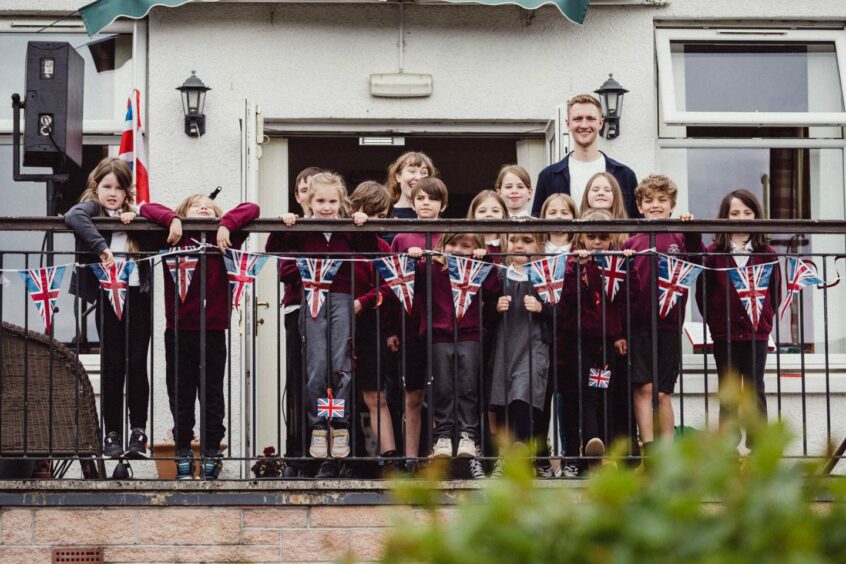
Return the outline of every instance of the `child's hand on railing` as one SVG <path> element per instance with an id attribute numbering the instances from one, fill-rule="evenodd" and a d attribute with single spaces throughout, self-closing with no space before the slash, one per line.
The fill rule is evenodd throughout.
<path id="1" fill-rule="evenodd" d="M 423 254 L 423 249 L 419 247 L 410 247 L 407 251 L 408 256 L 412 258 L 416 259 L 420 258 Z"/>
<path id="2" fill-rule="evenodd" d="M 593 252 L 586 249 L 580 249 L 576 251 L 580 264 L 584 264 L 588 262 L 592 253 Z"/>
<path id="3" fill-rule="evenodd" d="M 615 342 L 614 345 L 619 355 L 627 355 L 628 350 L 627 343 L 626 339 L 620 339 Z"/>
<path id="4" fill-rule="evenodd" d="M 473 258 L 479 260 L 484 259 L 487 253 L 487 250 L 483 248 L 479 249 L 475 249 L 472 254 Z"/>
<path id="5" fill-rule="evenodd" d="M 526 310 L 532 313 L 540 313 L 542 310 L 542 305 L 540 301 L 533 296 L 528 295 L 524 297 L 524 306 Z"/>
<path id="6" fill-rule="evenodd" d="M 100 253 L 99 257 L 104 268 L 110 268 L 114 265 L 115 261 L 114 257 L 111 250 L 108 248 Z"/>
<path id="7" fill-rule="evenodd" d="M 225 253 L 227 249 L 232 246 L 230 239 L 230 229 L 224 226 L 219 226 L 217 233 L 217 245 L 221 252 L 221 253 Z"/>
<path id="8" fill-rule="evenodd" d="M 628 257 L 632 256 L 635 254 L 635 250 L 633 249 L 623 249 L 622 252 L 623 256 Z"/>
<path id="9" fill-rule="evenodd" d="M 134 220 L 137 216 L 138 215 L 134 212 L 130 211 L 131 212 L 124 212 L 119 215 L 121 222 L 125 224 L 128 224 Z"/>
<path id="10" fill-rule="evenodd" d="M 354 312 L 357 317 L 361 312 L 363 308 L 363 307 L 360 300 L 356 299 L 355 301 L 354 299 Z"/>
<path id="11" fill-rule="evenodd" d="M 366 222 L 368 218 L 367 214 L 359 211 L 360 212 L 354 212 L 351 216 L 355 225 L 360 226 Z"/>
<path id="12" fill-rule="evenodd" d="M 692 213 L 685 213 L 684 214 L 680 214 L 679 217 L 680 221 L 690 221 L 694 219 L 695 219 Z"/>
<path id="13" fill-rule="evenodd" d="M 179 242 L 182 238 L 183 233 L 182 228 L 181 220 L 179 218 L 175 218 L 170 222 L 169 233 L 167 239 L 167 243 L 173 245 Z"/>
<path id="14" fill-rule="evenodd" d="M 296 222 L 297 217 L 296 214 L 292 213 L 287 213 L 282 216 L 282 220 L 285 225 L 291 227 L 289 226 L 293 226 Z"/>
<path id="15" fill-rule="evenodd" d="M 508 310 L 510 306 L 511 300 L 511 296 L 502 296 L 498 299 L 496 308 L 497 312 L 502 313 Z"/>
<path id="16" fill-rule="evenodd" d="M 397 335 L 392 335 L 387 338 L 387 345 L 388 349 L 392 352 L 397 352 L 399 349 L 400 343 L 399 339 Z"/>

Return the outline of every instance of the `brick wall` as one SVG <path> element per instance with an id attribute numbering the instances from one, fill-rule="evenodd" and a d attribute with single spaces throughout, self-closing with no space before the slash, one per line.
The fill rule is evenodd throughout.
<path id="1" fill-rule="evenodd" d="M 69 508 L 45 508 L 5 509 L 0 512 L 0 563 L 50 563 L 53 548 L 68 546 L 104 547 L 105 562 L 308 562 L 331 561 L 349 555 L 356 561 L 378 560 L 384 538 L 395 517 L 423 520 L 427 518 L 426 511 L 405 506 L 348 506 L 337 505 L 273 508 L 217 507 L 152 507 L 93 509 Z M 453 510 L 445 510 L 450 517 Z"/>

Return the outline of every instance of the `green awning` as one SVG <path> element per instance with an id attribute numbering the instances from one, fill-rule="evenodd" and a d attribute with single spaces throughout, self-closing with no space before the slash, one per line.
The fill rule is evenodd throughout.
<path id="1" fill-rule="evenodd" d="M 107 26 L 120 17 L 126 17 L 134 19 L 144 18 L 154 6 L 176 7 L 192 0 L 97 0 L 79 9 L 79 11 L 89 36 L 94 36 Z"/>
<path id="2" fill-rule="evenodd" d="M 472 3 L 490 5 L 516 5 L 529 10 L 533 10 L 548 4 L 556 6 L 561 13 L 570 20 L 578 24 L 583 24 L 589 6 L 590 0 L 445 0 L 451 3 Z"/>

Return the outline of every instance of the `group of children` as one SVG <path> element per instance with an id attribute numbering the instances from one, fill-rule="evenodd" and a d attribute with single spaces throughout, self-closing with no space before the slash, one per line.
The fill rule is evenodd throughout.
<path id="1" fill-rule="evenodd" d="M 276 231 L 267 239 L 266 252 L 281 255 L 373 258 L 401 252 L 416 261 L 413 304 L 407 312 L 368 261 L 343 261 L 320 308 L 307 308 L 297 261 L 279 260 L 279 275 L 285 290 L 287 457 L 315 459 L 316 464 L 289 464 L 286 475 L 343 476 L 357 430 L 350 407 L 361 401 L 370 414 L 371 431 L 381 459 L 396 468 L 402 461 L 413 471 L 421 455 L 421 440 L 432 437 L 424 452 L 434 458 L 468 458 L 473 478 L 486 476 L 479 458 L 493 452 L 482 445 L 535 442 L 541 459 L 549 457 L 546 440 L 554 398 L 557 403 L 565 476 L 577 476 L 605 454 L 607 442 L 620 434 L 607 426 L 610 407 L 618 429 L 635 428 L 621 417 L 633 412 L 640 442 L 646 455 L 656 438 L 671 438 L 675 427 L 671 397 L 678 377 L 685 296 L 656 321 L 652 309 L 657 252 L 712 267 L 705 274 L 707 289 L 696 294 L 700 309 L 707 309 L 720 381 L 737 373 L 758 391 L 760 412 L 766 413 L 763 380 L 768 338 L 779 296 L 777 268 L 759 325 L 753 328 L 728 277 L 726 266 L 773 262 L 774 251 L 759 234 L 720 235 L 706 250 L 699 234 L 658 233 L 654 235 L 589 232 L 575 233 L 400 233 L 383 238 L 372 231 L 332 232 Z M 427 154 L 409 151 L 389 166 L 386 184 L 363 182 L 349 195 L 340 175 L 315 168 L 304 169 L 296 179 L 295 198 L 306 218 L 320 221 L 348 217 L 359 227 L 370 219 L 387 217 L 437 220 L 448 205 L 448 191 Z M 174 279 L 165 273 L 167 376 L 180 478 L 194 474 L 190 447 L 199 379 L 199 284 L 192 284 L 184 301 L 176 302 Z M 124 335 L 123 323 L 130 325 L 129 358 L 146 358 L 150 331 L 149 268 L 130 284 L 128 317 L 113 320 L 96 286 L 79 272 L 78 296 L 98 303 L 103 337 L 105 456 L 121 456 L 123 367 L 111 359 L 121 357 L 113 336 Z M 120 233 L 97 233 L 90 218 L 112 214 L 133 221 L 128 177 L 120 161 L 109 159 L 93 171 L 88 192 L 65 218 L 77 235 L 79 251 L 92 252 L 106 265 L 115 254 L 160 249 L 163 241 L 145 241 Z M 220 473 L 224 407 L 222 389 L 229 307 L 211 299 L 206 308 L 206 382 L 204 475 L 212 480 Z M 188 245 L 198 234 L 182 234 L 180 217 L 220 217 L 220 228 L 208 236 L 222 251 L 245 240 L 239 228 L 260 215 L 255 204 L 242 204 L 225 215 L 205 196 L 190 196 L 174 212 L 158 204 L 143 204 L 140 214 L 169 229 L 168 245 Z M 612 174 L 601 172 L 590 177 L 578 206 L 568 194 L 554 193 L 543 202 L 539 219 L 605 221 L 627 218 L 620 186 Z M 493 190 L 481 191 L 470 204 L 468 220 L 531 218 L 532 184 L 528 171 L 514 164 L 502 167 Z M 464 315 L 456 315 L 447 261 L 449 255 L 494 263 Z M 127 453 L 144 453 L 148 386 L 144 362 L 136 362 L 127 375 L 131 431 Z M 672 218 L 678 189 L 668 177 L 651 174 L 635 190 L 638 212 L 652 220 Z M 527 265 L 535 260 L 566 253 L 565 281 L 558 304 L 542 300 L 530 279 Z M 764 217 L 754 194 L 738 189 L 725 196 L 719 218 L 752 219 Z M 220 253 L 208 251 L 206 281 L 208 296 L 226 295 L 226 277 Z M 621 289 L 609 295 L 602 272 L 608 255 L 625 257 Z M 316 405 L 327 395 L 348 405 L 341 417 L 321 418 Z M 653 386 L 657 386 L 659 430 L 653 429 Z M 400 409 L 389 408 L 391 387 L 399 392 Z M 288 227 L 297 223 L 298 215 L 290 212 L 281 219 Z M 425 431 L 423 409 L 431 410 L 432 429 Z M 612 397 L 623 398 L 615 411 Z"/>

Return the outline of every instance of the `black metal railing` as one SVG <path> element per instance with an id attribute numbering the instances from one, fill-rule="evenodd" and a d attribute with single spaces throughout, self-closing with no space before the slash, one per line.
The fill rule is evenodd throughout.
<path id="1" fill-rule="evenodd" d="M 550 463 L 584 469 L 599 460 L 587 447 L 588 436 L 600 438 L 606 447 L 616 440 L 627 444 L 622 455 L 636 465 L 641 459 L 642 436 L 633 399 L 637 386 L 633 381 L 633 316 L 648 316 L 647 344 L 652 374 L 651 404 L 653 433 L 660 434 L 664 398 L 659 392 L 662 346 L 679 350 L 675 391 L 669 396 L 678 433 L 713 427 L 719 386 L 705 328 L 713 318 L 724 317 L 731 343 L 732 290 L 725 284 L 725 312 L 709 312 L 708 278 L 702 275 L 687 297 L 687 326 L 679 315 L 671 334 L 676 343 L 659 342 L 657 253 L 648 251 L 650 304 L 641 303 L 633 285 L 625 281 L 614 301 L 605 292 L 591 293 L 579 281 L 589 275 L 587 266 L 574 260 L 575 295 L 564 293 L 575 307 L 550 307 L 545 391 L 535 392 L 533 354 L 528 354 L 529 398 L 528 435 L 539 443 L 536 464 L 543 475 Z M 752 222 L 714 220 L 674 221 L 555 222 L 551 221 L 375 220 L 356 228 L 348 220 L 302 221 L 288 228 L 278 220 L 260 219 L 243 228 L 254 235 L 277 232 L 332 232 L 424 233 L 429 250 L 436 233 L 645 233 L 653 250 L 661 233 L 702 234 L 745 232 L 800 236 L 803 248 L 816 244 L 829 252 L 797 253 L 776 249 L 779 273 L 785 257 L 811 258 L 826 285 L 797 294 L 787 325 L 774 318 L 771 349 L 765 340 L 751 346 L 751 372 L 760 373 L 759 362 L 766 362 L 764 397 L 776 405 L 763 408 L 771 419 L 785 420 L 798 436 L 787 457 L 827 457 L 829 473 L 843 457 L 846 397 L 846 298 L 839 281 L 838 261 L 846 254 L 846 222 L 765 220 Z M 366 330 L 375 332 L 375 409 L 369 410 L 362 397 L 356 363 L 350 368 L 350 454 L 341 461 L 353 470 L 324 472 L 321 476 L 379 477 L 381 469 L 425 466 L 435 442 L 436 382 L 450 377 L 452 420 L 456 421 L 460 393 L 474 394 L 473 407 L 479 431 L 472 460 L 481 461 L 486 475 L 496 469 L 498 436 L 492 430 L 515 427 L 507 397 L 502 410 L 490 410 L 495 329 L 509 333 L 509 318 L 495 312 L 495 296 L 478 292 L 478 347 L 472 347 L 473 391 L 460 390 L 457 323 L 453 323 L 451 370 L 438 370 L 433 362 L 432 283 L 435 254 L 421 256 L 424 293 L 416 298 L 427 321 L 418 335 L 376 272 L 372 283 L 384 293 Z M 72 462 L 80 462 L 84 477 L 105 478 L 102 407 L 96 410 L 96 397 L 103 398 L 103 379 L 98 392 L 93 389 L 80 360 L 86 303 L 73 299 L 73 337 L 62 342 L 40 332 L 26 291 L 8 283 L 0 284 L 0 315 L 5 323 L 0 342 L 0 461 L 48 461 L 54 476 L 64 476 Z M 255 281 L 225 336 L 226 478 L 252 479 L 250 468 L 259 463 L 258 471 L 295 478 L 314 477 L 322 462 L 309 455 L 308 397 L 304 364 L 299 374 L 289 373 L 281 350 L 289 324 L 281 305 L 289 283 L 271 260 L 258 297 Z M 161 351 L 167 344 L 158 332 L 163 309 L 158 273 L 150 293 L 151 346 L 147 361 L 149 384 L 149 448 L 169 442 L 162 436 L 174 423 L 156 421 L 165 371 Z M 405 397 L 409 357 L 420 358 L 419 342 L 426 376 L 418 453 L 405 453 L 409 422 Z M 0 250 L 0 271 L 76 262 L 73 251 Z M 0 231 L 67 232 L 60 218 L 0 218 Z M 207 348 L 206 308 L 200 308 L 198 402 L 206 406 L 208 360 L 214 357 Z M 232 297 L 208 294 L 205 272 L 212 247 L 200 247 L 195 282 L 199 284 L 200 303 Z M 104 231 L 164 231 L 141 218 L 127 226 L 109 218 L 93 221 Z M 612 308 L 621 309 L 621 337 L 630 349 L 620 356 L 606 332 Z M 216 221 L 185 219 L 184 232 L 196 231 L 198 243 L 209 243 Z M 589 369 L 611 369 L 612 382 L 607 390 L 586 387 Z M 664 253 L 699 265 L 726 254 L 689 250 Z M 583 314 L 590 299 L 598 311 L 601 335 L 586 335 Z M 352 352 L 367 337 L 353 315 L 348 324 Z M 198 424 L 200 462 L 205 460 L 206 410 L 200 408 Z M 453 477 L 473 477 L 469 461 L 454 457 Z M 382 443 L 384 426 L 392 426 L 395 446 L 387 453 Z M 270 413 L 259 400 L 267 387 L 277 393 Z M 14 300 L 27 302 L 19 318 L 3 313 Z M 387 253 L 339 253 L 329 258 L 376 258 Z M 504 338 L 502 346 L 533 351 L 536 342 L 517 343 Z M 400 344 L 398 352 L 388 350 L 386 331 L 396 333 Z M 264 304 L 275 311 L 275 328 L 261 317 Z M 179 304 L 174 293 L 174 332 L 179 333 Z M 178 457 L 173 453 L 154 457 L 172 466 Z M 288 252 L 282 258 L 323 256 L 315 253 Z M 262 456 L 267 445 L 283 455 L 279 459 Z M 123 445 L 129 438 L 124 393 Z M 275 359 L 264 353 L 268 343 L 277 343 Z M 453 450 L 461 438 L 456 425 L 451 432 Z M 500 261 L 509 255 L 497 252 L 484 260 Z M 357 297 L 354 276 L 349 301 Z M 731 346 L 721 360 L 731 364 Z M 598 419 L 585 424 L 587 410 Z M 628 273 L 634 257 L 624 259 Z M 138 254 L 155 257 L 156 250 Z M 331 292 L 324 307 L 331 308 Z"/>

